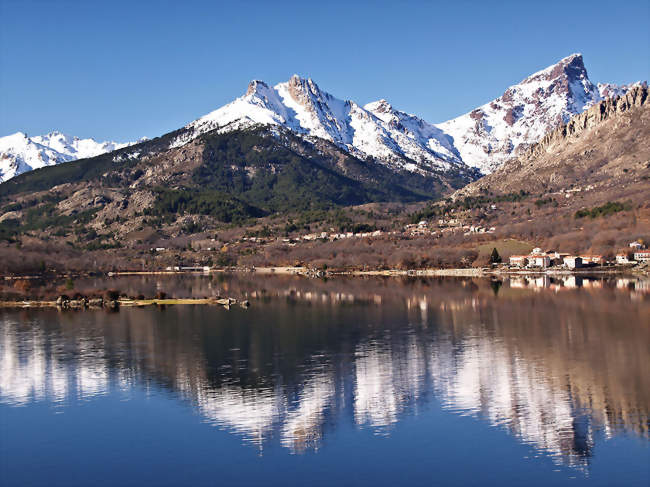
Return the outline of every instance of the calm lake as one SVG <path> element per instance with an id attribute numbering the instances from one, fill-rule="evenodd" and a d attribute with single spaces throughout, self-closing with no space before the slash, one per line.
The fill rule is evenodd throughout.
<path id="1" fill-rule="evenodd" d="M 75 283 L 86 288 L 109 286 L 146 296 L 161 290 L 178 297 L 223 295 L 250 299 L 250 309 L 181 305 L 164 308 L 123 308 L 117 311 L 0 310 L 0 484 L 7 486 L 50 485 L 511 485 L 647 485 L 650 481 L 650 298 L 648 283 L 637 279 L 526 278 L 498 281 L 475 279 L 347 279 L 313 280 L 291 276 L 214 275 L 174 277 L 152 276 Z"/>

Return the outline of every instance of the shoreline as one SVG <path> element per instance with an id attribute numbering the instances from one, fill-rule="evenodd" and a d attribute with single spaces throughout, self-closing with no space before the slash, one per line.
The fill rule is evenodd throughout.
<path id="1" fill-rule="evenodd" d="M 259 267 L 253 268 L 239 267 L 210 269 L 209 271 L 120 271 L 108 272 L 106 276 L 151 275 L 209 275 L 215 273 L 251 273 L 261 275 L 300 275 L 309 277 L 351 276 L 424 277 L 477 277 L 523 275 L 559 275 L 622 275 L 645 276 L 650 275 L 648 270 L 631 268 L 606 268 L 600 267 L 573 269 L 514 269 L 468 268 L 452 268 L 444 269 L 440 268 L 422 269 L 372 269 L 368 270 L 342 269 L 314 269 L 303 266 L 280 266 L 276 267 Z"/>
<path id="2" fill-rule="evenodd" d="M 136 307 L 157 306 L 180 305 L 207 305 L 220 306 L 228 310 L 231 306 L 238 305 L 243 308 L 247 308 L 251 305 L 248 300 L 237 300 L 233 298 L 166 298 L 164 299 L 121 299 L 114 301 L 115 305 L 109 305 L 107 301 L 101 305 L 77 304 L 72 305 L 67 303 L 61 303 L 56 300 L 33 300 L 11 301 L 0 301 L 0 308 L 53 308 L 69 310 L 92 310 L 115 309 L 121 307 Z"/>
<path id="3" fill-rule="evenodd" d="M 56 274 L 13 276 L 0 276 L 6 281 L 28 279 L 56 278 L 105 277 L 134 276 L 156 276 L 199 275 L 249 273 L 260 275 L 292 275 L 318 278 L 322 277 L 341 276 L 361 277 L 368 276 L 403 277 L 472 277 L 546 275 L 551 276 L 584 275 L 624 276 L 646 277 L 650 275 L 650 269 L 624 268 L 605 268 L 599 267 L 575 269 L 501 269 L 483 268 L 415 269 L 373 269 L 367 270 L 349 269 L 315 269 L 302 266 L 278 266 L 276 267 L 258 267 L 254 268 L 240 267 L 216 268 L 202 271 L 194 270 L 175 270 L 131 271 L 130 270 L 101 272 L 71 272 Z"/>
<path id="4" fill-rule="evenodd" d="M 98 278 L 124 276 L 152 275 L 201 275 L 208 276 L 213 273 L 230 274 L 246 273 L 252 275 L 269 276 L 274 275 L 283 276 L 292 275 L 307 279 L 348 278 L 368 278 L 373 277 L 396 278 L 413 277 L 426 278 L 447 277 L 488 279 L 495 280 L 506 279 L 574 276 L 595 280 L 611 278 L 642 279 L 649 277 L 647 271 L 632 272 L 628 269 L 613 268 L 599 269 L 503 269 L 473 268 L 402 270 L 397 269 L 381 270 L 336 270 L 318 271 L 302 267 L 269 267 L 265 268 L 237 268 L 215 269 L 210 272 L 184 271 L 136 271 L 112 272 L 102 275 L 91 273 L 84 276 Z M 107 297 L 116 290 L 103 290 L 104 297 L 97 297 L 97 293 L 87 296 L 76 294 L 73 299 L 62 293 L 56 300 L 48 297 L 44 299 L 23 297 L 23 299 L 0 300 L 0 308 L 55 308 L 59 310 L 113 310 L 123 307 L 135 307 L 185 305 L 204 305 L 221 306 L 227 309 L 236 305 L 247 309 L 250 305 L 248 300 L 221 296 L 189 298 L 183 297 L 175 298 L 164 296 L 148 298 L 139 298 L 123 296 Z M 4 280 L 43 279 L 45 276 L 6 276 Z M 69 273 L 59 277 L 78 277 Z"/>

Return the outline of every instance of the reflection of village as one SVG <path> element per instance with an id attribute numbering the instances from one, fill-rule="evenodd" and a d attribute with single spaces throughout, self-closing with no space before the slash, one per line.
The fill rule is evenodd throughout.
<path id="1" fill-rule="evenodd" d="M 601 279 L 573 274 L 571 275 L 539 275 L 511 277 L 508 281 L 511 288 L 524 289 L 549 289 L 557 292 L 558 291 L 582 288 L 589 289 L 601 289 L 615 286 L 617 290 L 630 291 L 633 298 L 637 293 L 650 293 L 650 279 L 646 278 L 628 277 L 609 279 Z"/>
<path id="2" fill-rule="evenodd" d="M 242 273 L 241 274 L 209 275 L 139 276 L 116 277 L 108 280 L 91 280 L 89 285 L 80 280 L 81 287 L 102 289 L 109 288 L 121 289 L 128 295 L 146 294 L 151 295 L 164 291 L 167 295 L 194 298 L 210 296 L 231 296 L 239 299 L 260 300 L 276 298 L 314 303 L 329 303 L 335 305 L 347 303 L 367 303 L 379 305 L 407 299 L 416 290 L 439 293 L 441 279 L 458 284 L 469 290 L 476 282 L 492 292 L 509 289 L 536 292 L 543 289 L 554 291 L 585 289 L 615 291 L 634 299 L 650 294 L 650 278 L 644 275 L 631 275 L 621 276 L 583 273 L 579 274 L 522 274 L 496 275 L 492 279 L 480 278 L 432 278 L 423 276 L 385 277 L 350 279 L 339 277 L 324 279 L 307 279 L 298 275 L 261 275 Z"/>
<path id="3" fill-rule="evenodd" d="M 650 294 L 650 278 L 640 277 L 602 278 L 583 275 L 532 275 L 512 276 L 504 280 L 492 281 L 510 288 L 537 291 L 545 289 L 557 292 L 562 291 L 580 289 L 607 289 L 621 291 L 629 295 L 632 299 L 644 294 Z M 378 293 L 366 292 L 357 294 L 353 293 L 310 290 L 305 291 L 293 288 L 289 288 L 275 294 L 277 296 L 308 302 L 355 303 L 365 302 L 380 304 L 388 298 L 384 293 Z M 261 293 L 256 290 L 247 295 L 254 299 L 267 296 L 268 292 Z"/>
<path id="4" fill-rule="evenodd" d="M 586 467 L 599 434 L 608 437 L 624 431 L 648 439 L 649 383 L 641 364 L 647 364 L 648 328 L 634 323 L 626 334 L 594 313 L 581 328 L 570 314 L 565 321 L 559 312 L 549 311 L 554 323 L 517 322 L 518 301 L 487 304 L 476 295 L 440 300 L 431 295 L 413 294 L 405 299 L 401 314 L 403 326 L 387 333 L 382 325 L 365 329 L 344 356 L 339 350 L 305 350 L 299 372 L 291 376 L 271 369 L 254 381 L 243 381 L 235 367 L 264 361 L 252 352 L 234 361 L 207 359 L 194 341 L 166 344 L 153 313 L 149 322 L 130 320 L 129 310 L 118 313 L 122 325 L 105 326 L 108 321 L 89 327 L 46 329 L 37 322 L 27 327 L 6 315 L 0 323 L 0 402 L 19 406 L 36 400 L 62 404 L 139 386 L 164 385 L 193 404 L 206 421 L 235 434 L 261 450 L 273 438 L 293 453 L 318 449 L 335 423 L 351 416 L 358 427 L 386 435 L 402 416 L 419 412 L 429 401 L 439 401 L 445 408 L 489 422 L 560 463 L 581 468 Z M 330 298 L 354 303 L 354 294 L 290 289 L 277 293 L 321 305 Z M 574 345 L 595 337 L 612 348 L 586 355 Z M 115 354 L 114 343 L 130 339 L 140 344 L 131 357 Z M 526 287 L 552 288 L 552 282 L 534 279 L 525 282 Z M 601 286 L 600 281 L 582 281 L 581 286 Z M 371 305 L 382 302 L 380 297 L 364 300 Z M 108 320 L 112 317 L 101 315 L 98 320 Z M 563 280 L 559 288 L 570 288 Z M 519 280 L 510 283 L 515 289 Z"/>

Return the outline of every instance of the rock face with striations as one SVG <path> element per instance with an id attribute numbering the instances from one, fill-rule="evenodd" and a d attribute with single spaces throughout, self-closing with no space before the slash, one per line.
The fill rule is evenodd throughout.
<path id="1" fill-rule="evenodd" d="M 590 108 L 586 111 L 573 117 L 568 123 L 549 133 L 541 139 L 539 143 L 533 145 L 525 155 L 529 156 L 538 154 L 544 151 L 550 145 L 555 142 L 563 140 L 569 136 L 576 135 L 585 130 L 595 127 L 604 121 L 621 113 L 636 107 L 641 107 L 646 104 L 648 96 L 648 86 L 645 84 L 633 88 L 622 96 L 617 96 L 605 100 Z"/>

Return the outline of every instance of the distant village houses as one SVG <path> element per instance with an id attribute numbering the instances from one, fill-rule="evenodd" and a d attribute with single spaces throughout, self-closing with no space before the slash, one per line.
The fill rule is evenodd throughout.
<path id="1" fill-rule="evenodd" d="M 615 259 L 616 263 L 619 264 L 628 264 L 632 262 L 633 261 L 630 261 L 627 253 L 617 253 Z"/>
<path id="2" fill-rule="evenodd" d="M 546 268 L 550 266 L 551 262 L 549 255 L 541 250 L 541 248 L 535 248 L 529 256 L 528 259 L 528 266 L 533 267 Z"/>
<path id="3" fill-rule="evenodd" d="M 509 257 L 509 262 L 511 266 L 518 267 L 522 268 L 526 266 L 528 262 L 528 259 L 526 255 L 513 255 Z"/>
<path id="4" fill-rule="evenodd" d="M 634 252 L 634 260 L 638 262 L 646 262 L 650 261 L 650 250 L 642 250 Z"/>
<path id="5" fill-rule="evenodd" d="M 582 258 L 578 256 L 567 256 L 563 258 L 563 263 L 567 268 L 572 269 L 581 268 L 583 265 Z"/>
<path id="6" fill-rule="evenodd" d="M 585 254 L 580 256 L 583 264 L 589 264 L 602 265 L 605 263 L 604 258 L 602 255 Z"/>

